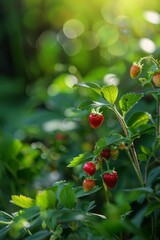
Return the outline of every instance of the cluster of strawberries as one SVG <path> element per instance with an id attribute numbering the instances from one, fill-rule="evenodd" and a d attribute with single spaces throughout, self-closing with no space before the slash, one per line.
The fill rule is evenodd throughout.
<path id="1" fill-rule="evenodd" d="M 123 149 L 126 147 L 125 146 L 122 142 L 119 146 L 119 148 L 107 148 L 103 149 L 98 157 L 96 157 L 95 161 L 90 161 L 85 163 L 83 167 L 83 170 L 87 173 L 88 177 L 84 179 L 83 184 L 84 191 L 88 192 L 89 191 L 93 189 L 96 184 L 94 178 L 92 177 L 95 173 L 96 171 L 99 167 L 99 165 L 103 165 L 105 161 L 107 161 L 111 158 L 112 160 L 116 160 L 118 158 L 119 154 L 119 149 Z M 105 188 L 113 189 L 115 186 L 117 182 L 118 176 L 117 172 L 114 170 L 109 170 L 109 169 L 104 173 L 102 174 L 103 186 L 104 184 Z M 104 120 L 104 115 L 97 110 L 93 109 L 92 110 L 88 118 L 89 122 L 91 127 L 95 129 L 101 126 Z"/>
<path id="2" fill-rule="evenodd" d="M 130 69 L 130 75 L 132 79 L 133 77 L 133 79 L 138 77 L 142 71 L 143 65 L 142 65 L 139 63 L 133 63 L 133 64 Z M 159 70 L 158 70 L 154 72 L 152 78 L 152 84 L 156 87 L 160 87 L 160 74 Z"/>
<path id="3" fill-rule="evenodd" d="M 104 164 L 104 162 L 109 160 L 111 157 L 113 161 L 117 159 L 119 154 L 119 150 L 117 149 L 110 149 L 106 148 L 101 151 L 100 156 L 95 159 L 95 162 L 90 161 L 85 163 L 83 167 L 83 170 L 88 174 L 86 175 L 91 176 L 84 179 L 83 184 L 84 191 L 88 192 L 89 191 L 93 189 L 96 184 L 94 178 L 92 177 L 95 173 L 99 165 L 100 164 Z M 118 179 L 118 175 L 116 171 L 114 170 L 108 170 L 107 172 L 103 173 L 102 178 L 106 188 L 112 189 L 114 188 L 116 184 Z"/>

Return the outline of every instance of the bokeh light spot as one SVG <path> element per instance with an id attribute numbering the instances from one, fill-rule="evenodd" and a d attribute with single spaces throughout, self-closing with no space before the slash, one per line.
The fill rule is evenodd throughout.
<path id="1" fill-rule="evenodd" d="M 108 85 L 117 85 L 115 86 L 119 85 L 120 80 L 119 79 L 117 76 L 118 75 L 113 74 L 109 73 L 111 74 L 106 74 L 103 79 L 103 82 Z"/>
<path id="2" fill-rule="evenodd" d="M 72 39 L 75 38 L 79 37 L 84 31 L 84 26 L 81 21 L 80 21 L 76 19 L 71 19 L 66 22 L 65 23 L 63 26 L 63 31 L 64 33 L 67 37 Z"/>
<path id="3" fill-rule="evenodd" d="M 144 19 L 153 24 L 160 24 L 160 14 L 155 11 L 145 11 L 143 15 L 144 17 Z"/>
<path id="4" fill-rule="evenodd" d="M 72 75 L 68 75 L 67 77 L 66 75 L 65 81 L 66 85 L 71 88 L 72 88 L 74 84 L 78 83 L 78 80 L 76 76 Z"/>
<path id="5" fill-rule="evenodd" d="M 155 43 L 151 40 L 147 38 L 142 38 L 141 40 L 140 38 L 139 44 L 142 50 L 144 50 L 144 51 L 149 53 L 153 53 L 156 49 Z"/>
<path id="6" fill-rule="evenodd" d="M 63 48 L 66 54 L 70 56 L 73 56 L 77 54 L 81 49 L 82 45 L 80 40 L 76 39 L 70 39 L 69 41 L 69 39 L 65 41 L 63 45 Z"/>

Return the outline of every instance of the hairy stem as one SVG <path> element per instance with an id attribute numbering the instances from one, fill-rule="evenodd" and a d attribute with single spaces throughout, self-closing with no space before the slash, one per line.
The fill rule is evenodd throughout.
<path id="1" fill-rule="evenodd" d="M 137 175 L 142 186 L 144 186 L 143 180 L 141 176 L 140 174 L 139 176 L 139 173 L 135 164 L 132 159 L 132 157 L 128 149 L 126 147 L 126 152 L 128 156 L 128 157 L 130 160 L 132 164 Z"/>
<path id="2" fill-rule="evenodd" d="M 157 141 L 160 146 L 160 97 L 158 94 L 157 99 L 157 113 L 158 117 L 157 124 Z"/>
<path id="3" fill-rule="evenodd" d="M 129 148 L 132 154 L 132 158 L 129 152 L 128 150 L 128 155 L 130 159 L 131 160 L 135 170 L 142 186 L 144 186 L 143 179 L 141 171 L 138 160 L 136 152 L 134 146 L 134 144 L 132 143 Z M 118 119 L 123 130 L 126 137 L 130 137 L 129 136 L 127 129 L 127 126 L 124 119 L 117 110 L 115 105 L 113 109 L 113 110 L 115 113 Z M 133 157 L 133 162 L 132 160 Z"/>
<path id="4" fill-rule="evenodd" d="M 156 59 L 155 59 L 151 56 L 147 56 L 142 58 L 138 61 L 138 64 L 142 64 L 140 63 L 144 60 L 149 60 L 153 62 L 156 67 L 160 70 L 160 65 L 157 60 L 156 62 Z"/>

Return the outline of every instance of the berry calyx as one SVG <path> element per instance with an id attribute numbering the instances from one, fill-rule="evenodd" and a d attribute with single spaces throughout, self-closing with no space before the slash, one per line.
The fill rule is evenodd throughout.
<path id="1" fill-rule="evenodd" d="M 93 189 L 95 185 L 95 180 L 93 179 L 86 178 L 88 179 L 84 179 L 83 184 L 82 183 L 85 192 L 87 192 Z"/>
<path id="2" fill-rule="evenodd" d="M 95 174 L 94 173 L 96 172 L 96 165 L 92 162 L 86 162 L 83 167 L 84 171 L 89 175 L 91 176 Z"/>
<path id="3" fill-rule="evenodd" d="M 110 157 L 110 149 L 106 148 L 102 150 L 100 154 L 101 157 L 107 159 L 107 161 Z"/>
<path id="4" fill-rule="evenodd" d="M 103 178 L 104 182 L 109 189 L 113 189 L 115 186 L 117 182 L 118 176 L 118 175 L 116 171 L 112 171 L 110 174 L 110 172 L 103 174 Z"/>
<path id="5" fill-rule="evenodd" d="M 103 114 L 98 112 L 99 111 L 95 111 L 94 108 L 88 117 L 89 122 L 91 127 L 93 128 L 97 128 L 101 126 L 104 120 L 104 118 Z"/>
<path id="6" fill-rule="evenodd" d="M 133 79 L 139 76 L 142 70 L 142 65 L 141 65 L 137 63 L 133 63 L 133 64 L 130 69 L 130 75 L 132 79 L 133 77 Z"/>
<path id="7" fill-rule="evenodd" d="M 113 160 L 117 160 L 119 155 L 119 151 L 117 147 L 116 149 L 111 149 L 110 151 L 110 155 L 112 159 Z"/>
<path id="8" fill-rule="evenodd" d="M 160 72 L 158 72 L 154 74 L 152 79 L 152 83 L 153 83 L 155 87 L 160 87 Z"/>

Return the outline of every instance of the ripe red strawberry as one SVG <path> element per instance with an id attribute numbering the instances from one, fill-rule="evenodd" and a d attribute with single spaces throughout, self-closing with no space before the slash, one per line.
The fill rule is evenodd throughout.
<path id="1" fill-rule="evenodd" d="M 66 140 L 66 136 L 62 133 L 57 133 L 55 136 L 55 140 L 61 142 L 62 140 L 62 142 Z"/>
<path id="2" fill-rule="evenodd" d="M 158 72 L 154 74 L 152 80 L 153 83 L 155 87 L 160 87 L 160 72 Z"/>
<path id="3" fill-rule="evenodd" d="M 135 78 L 139 76 L 142 70 L 142 65 L 135 63 L 134 62 L 130 69 L 130 74 L 131 78 Z"/>
<path id="4" fill-rule="evenodd" d="M 112 171 L 112 173 L 106 173 L 103 175 L 103 179 L 106 185 L 109 189 L 113 189 L 115 187 L 118 177 L 118 175 L 116 171 Z"/>
<path id="5" fill-rule="evenodd" d="M 119 151 L 116 147 L 116 149 L 111 149 L 110 151 L 110 155 L 112 159 L 113 160 L 117 160 L 119 155 Z"/>
<path id="6" fill-rule="evenodd" d="M 101 157 L 107 159 L 111 158 L 110 157 L 110 149 L 106 148 L 102 150 L 100 154 Z"/>
<path id="7" fill-rule="evenodd" d="M 84 191 L 88 192 L 89 191 L 93 189 L 95 185 L 95 180 L 93 179 L 86 178 L 88 179 L 84 179 L 83 184 Z"/>
<path id="8" fill-rule="evenodd" d="M 92 128 L 96 128 L 100 127 L 104 120 L 104 115 L 103 117 L 102 113 L 96 112 L 91 112 L 88 118 L 90 125 Z"/>
<path id="9" fill-rule="evenodd" d="M 83 167 L 84 171 L 89 175 L 91 176 L 95 174 L 94 173 L 96 172 L 96 165 L 92 162 L 86 162 Z"/>

